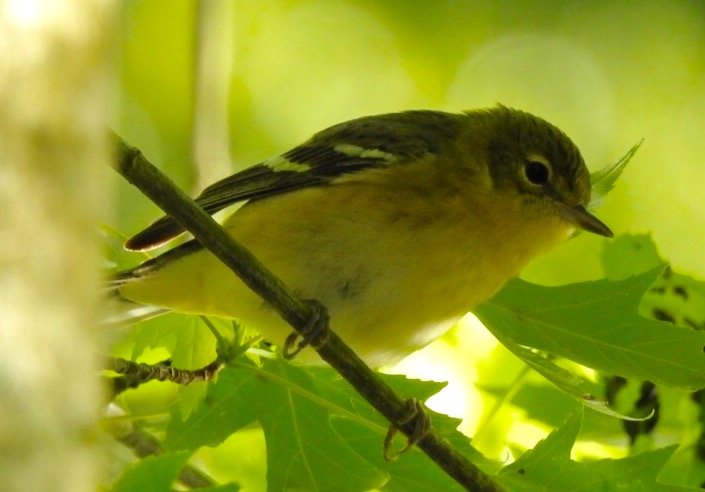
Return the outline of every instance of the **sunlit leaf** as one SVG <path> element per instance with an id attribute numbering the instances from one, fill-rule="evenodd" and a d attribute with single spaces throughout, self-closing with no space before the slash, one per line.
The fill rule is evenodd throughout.
<path id="1" fill-rule="evenodd" d="M 668 268 L 655 282 L 642 299 L 641 310 L 642 315 L 678 324 L 683 327 L 699 330 L 705 329 L 705 282 Z M 623 235 L 606 244 L 602 253 L 602 263 L 609 279 L 621 279 L 637 274 L 664 263 L 658 252 L 655 244 L 649 235 Z"/>
<path id="2" fill-rule="evenodd" d="M 499 474 L 497 479 L 511 491 L 565 490 L 578 491 L 611 490 L 668 492 L 673 491 L 696 490 L 662 484 L 656 481 L 661 470 L 675 450 L 674 446 L 617 460 L 607 459 L 584 462 L 577 462 L 570 459 L 570 453 L 579 432 L 582 418 L 582 412 L 576 412 L 563 426 L 556 430 L 512 464 L 504 468 Z"/>
<path id="3" fill-rule="evenodd" d="M 631 147 L 624 156 L 614 163 L 605 167 L 602 169 L 591 174 L 591 180 L 592 190 L 591 201 L 588 208 L 592 210 L 599 208 L 604 201 L 606 196 L 612 189 L 615 183 L 625 168 L 642 144 L 643 139 Z"/>
<path id="4" fill-rule="evenodd" d="M 498 338 L 506 347 L 521 359 L 530 367 L 568 394 L 586 406 L 603 414 L 627 420 L 643 420 L 648 417 L 637 419 L 620 413 L 608 407 L 608 402 L 596 395 L 596 385 L 590 381 L 557 365 L 541 354 L 516 344 L 505 338 Z"/>
<path id="5" fill-rule="evenodd" d="M 328 368 L 300 368 L 279 360 L 267 361 L 260 367 L 241 359 L 219 373 L 217 382 L 211 384 L 203 403 L 184 420 L 180 416 L 178 407 L 174 406 L 165 444 L 171 450 L 192 449 L 204 445 L 214 446 L 222 442 L 235 431 L 258 421 L 263 428 L 267 445 L 268 483 L 277 488 L 325 489 L 335 483 L 335 490 L 362 490 L 385 485 L 391 490 L 434 490 L 435 486 L 453 487 L 453 483 L 425 455 L 415 450 L 404 456 L 404 465 L 390 464 L 383 460 L 382 443 L 389 425 L 348 384 Z M 469 445 L 469 439 L 456 431 L 459 421 L 445 416 L 432 414 L 433 427 L 454 443 L 460 451 L 488 467 L 494 467 Z M 402 376 L 383 376 L 401 393 L 423 400 L 440 390 L 445 383 L 412 381 Z M 412 466 L 414 474 L 406 467 Z"/>
<path id="6" fill-rule="evenodd" d="M 542 287 L 519 280 L 512 281 L 496 296 L 476 309 L 475 314 L 499 339 L 507 339 L 517 344 L 542 350 L 612 374 L 642 379 L 686 389 L 705 388 L 705 334 L 638 316 L 640 299 L 663 270 L 659 268 L 625 280 L 614 282 L 603 280 L 574 284 L 561 287 Z"/>
<path id="7" fill-rule="evenodd" d="M 111 492 L 161 492 L 173 490 L 184 490 L 173 487 L 178 478 L 180 471 L 190 457 L 190 453 L 186 451 L 169 453 L 146 457 L 127 467 L 110 489 Z M 241 489 L 235 482 L 205 488 L 198 488 L 199 492 L 236 492 Z"/>

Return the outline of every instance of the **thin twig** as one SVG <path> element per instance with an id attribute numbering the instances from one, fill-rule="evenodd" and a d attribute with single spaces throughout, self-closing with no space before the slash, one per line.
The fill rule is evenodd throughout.
<path id="1" fill-rule="evenodd" d="M 202 382 L 212 380 L 222 366 L 221 362 L 217 360 L 202 368 L 191 370 L 175 368 L 167 364 L 149 364 L 136 362 L 117 357 L 111 358 L 108 368 L 114 371 L 140 383 L 152 380 L 165 381 L 170 381 L 182 385 L 186 385 L 196 382 Z"/>
<path id="2" fill-rule="evenodd" d="M 300 334 L 305 337 L 310 334 L 311 320 L 316 318 L 315 304 L 296 298 L 291 291 L 248 251 L 231 237 L 208 215 L 145 158 L 139 150 L 118 139 L 118 157 L 114 164 L 115 169 L 128 181 L 139 189 L 156 204 L 199 240 L 202 245 L 213 253 L 256 293 L 267 302 Z M 326 335 L 325 342 L 315 347 L 320 356 L 334 368 L 376 409 L 396 427 L 408 436 L 413 436 L 416 430 L 414 421 L 408 421 L 408 403 L 393 392 L 333 331 Z M 446 442 L 439 434 L 430 428 L 416 444 L 450 476 L 468 490 L 483 491 L 498 491 L 502 488 L 475 465 Z"/>

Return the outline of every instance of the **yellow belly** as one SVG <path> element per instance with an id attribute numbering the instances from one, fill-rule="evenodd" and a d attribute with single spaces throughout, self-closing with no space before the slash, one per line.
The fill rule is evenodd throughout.
<path id="1" fill-rule="evenodd" d="M 482 203 L 472 203 L 473 197 L 459 197 L 438 207 L 414 191 L 389 201 L 389 190 L 360 190 L 354 184 L 307 189 L 245 205 L 224 223 L 225 228 L 301 297 L 318 299 L 327 307 L 331 316 L 331 327 L 371 365 L 378 366 L 392 362 L 427 344 L 448 329 L 455 320 L 492 295 L 534 256 L 568 236 L 570 226 L 552 215 L 527 225 L 521 207 L 503 205 L 507 200 L 483 198 Z M 167 307 L 176 311 L 238 318 L 279 345 L 291 330 L 281 319 L 210 253 L 200 251 L 168 264 L 150 277 L 127 283 L 120 289 L 123 296 L 134 301 Z"/>

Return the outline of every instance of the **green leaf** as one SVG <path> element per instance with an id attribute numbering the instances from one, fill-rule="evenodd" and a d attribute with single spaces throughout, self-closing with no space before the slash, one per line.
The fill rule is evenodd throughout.
<path id="1" fill-rule="evenodd" d="M 474 313 L 499 339 L 534 348 L 567 358 L 595 369 L 627 377 L 634 377 L 685 389 L 705 388 L 705 334 L 638 316 L 638 308 L 641 298 L 661 272 L 660 268 L 615 283 L 605 280 L 581 283 L 560 287 L 542 287 L 516 279 L 510 283 L 492 299 L 477 308 Z"/>
<path id="2" fill-rule="evenodd" d="M 160 492 L 173 490 L 172 485 L 181 469 L 190 457 L 191 452 L 185 452 L 167 453 L 155 456 L 150 456 L 140 460 L 126 468 L 126 469 L 113 485 L 112 492 Z"/>
<path id="3" fill-rule="evenodd" d="M 180 406 L 172 406 L 170 420 L 164 445 L 169 450 L 183 450 L 194 449 L 204 445 L 215 446 L 221 443 L 231 434 L 239 429 L 256 421 L 258 412 L 257 406 L 266 395 L 261 398 L 252 395 L 257 389 L 254 372 L 249 373 L 225 367 L 218 375 L 217 381 L 208 385 L 207 394 L 199 406 L 184 418 Z"/>
<path id="4" fill-rule="evenodd" d="M 357 491 L 381 486 L 388 481 L 388 477 L 358 455 L 349 446 L 332 428 L 330 420 L 330 409 L 325 402 L 316 402 L 315 386 L 306 373 L 280 362 L 269 365 L 273 375 L 287 381 L 288 388 L 277 385 L 270 394 L 270 400 L 266 406 L 262 406 L 259 419 L 264 431 L 267 448 L 267 481 L 275 489 L 323 490 L 328 489 Z"/>
<path id="5" fill-rule="evenodd" d="M 140 322 L 134 336 L 134 343 L 132 350 L 131 359 L 136 360 L 147 350 L 159 347 L 164 348 L 172 355 L 179 333 L 179 327 L 188 322 L 188 317 L 184 315 L 172 313 L 167 314 Z"/>
<path id="6" fill-rule="evenodd" d="M 641 313 L 646 316 L 675 323 L 681 326 L 702 331 L 705 327 L 705 283 L 690 276 L 682 274 L 667 268 L 645 295 L 641 304 Z M 619 279 L 642 272 L 656 265 L 664 263 L 649 235 L 624 235 L 613 241 L 607 242 L 602 253 L 602 260 L 606 274 L 611 279 Z"/>
<path id="7" fill-rule="evenodd" d="M 281 361 L 268 361 L 261 369 L 241 360 L 221 372 L 216 383 L 212 385 L 201 407 L 194 411 L 186 421 L 181 421 L 178 415 L 173 415 L 165 444 L 172 449 L 194 448 L 204 444 L 215 445 L 226 439 L 233 431 L 258 420 L 264 431 L 267 448 L 267 479 L 271 490 L 289 489 L 318 490 L 329 488 L 331 484 L 339 484 L 338 490 L 362 490 L 383 486 L 388 477 L 358 456 L 334 431 L 330 424 L 330 409 L 338 406 L 316 395 L 315 382 L 302 370 Z M 350 410 L 337 407 L 344 414 Z"/>
<path id="8" fill-rule="evenodd" d="M 211 487 L 194 489 L 200 492 L 236 492 L 240 490 L 240 488 L 237 484 L 233 483 L 229 483 L 223 485 Z"/>
<path id="9" fill-rule="evenodd" d="M 626 166 L 630 161 L 643 143 L 643 139 L 630 148 L 625 155 L 613 164 L 591 174 L 591 180 L 592 188 L 591 201 L 588 207 L 591 210 L 599 208 L 603 203 L 607 195 L 614 186 L 614 184 L 621 174 Z"/>
<path id="10" fill-rule="evenodd" d="M 390 479 L 384 487 L 384 491 L 426 491 L 431 492 L 441 490 L 447 491 L 464 490 L 461 486 L 434 464 L 419 450 L 415 447 L 403 454 L 394 462 L 386 462 L 383 458 L 382 452 L 383 432 L 377 429 L 364 428 L 347 419 L 333 419 L 332 423 L 336 432 L 356 453 L 388 474 Z M 405 437 L 402 435 L 394 445 L 398 449 L 403 447 Z M 435 425 L 437 414 L 433 414 L 432 418 Z"/>
<path id="11" fill-rule="evenodd" d="M 215 340 L 213 336 L 200 318 L 195 316 L 173 313 L 168 314 L 147 320 L 139 323 L 139 328 L 136 332 L 132 354 L 132 359 L 136 360 L 146 350 L 156 348 L 164 348 L 170 353 L 172 364 L 176 367 L 187 369 L 195 369 L 206 365 L 215 359 Z"/>
<path id="12" fill-rule="evenodd" d="M 605 241 L 601 257 L 604 271 L 607 278 L 611 280 L 621 280 L 653 269 L 665 264 L 649 235 L 632 235 L 624 234 L 610 241 Z"/>
<path id="13" fill-rule="evenodd" d="M 182 421 L 178 406 L 172 407 L 172 420 L 168 427 L 165 445 L 170 450 L 193 449 L 204 445 L 215 446 L 242 427 L 258 421 L 262 427 L 267 445 L 268 485 L 274 490 L 293 488 L 309 490 L 333 489 L 338 490 L 361 490 L 384 486 L 386 490 L 427 490 L 452 489 L 456 485 L 418 450 L 412 450 L 393 464 L 383 460 L 382 445 L 389 424 L 336 373 L 328 367 L 300 368 L 280 360 L 266 361 L 260 368 L 241 357 L 220 373 L 217 382 L 211 384 L 203 403 Z M 443 415 L 431 414 L 433 426 L 473 461 L 489 468 L 496 468 L 495 464 L 484 459 L 456 429 L 460 421 Z M 424 400 L 444 387 L 445 383 L 415 381 L 397 375 L 381 375 L 398 393 Z M 397 445 L 401 449 L 405 438 L 400 436 Z"/>
<path id="14" fill-rule="evenodd" d="M 573 415 L 583 405 L 563 391 L 544 381 L 524 382 L 519 389 L 513 392 L 509 403 L 524 412 L 527 419 L 543 423 L 547 427 L 553 428 L 561 426 L 569 416 Z M 621 423 L 616 419 L 597 412 L 585 412 L 580 437 L 584 439 L 589 439 L 599 441 L 607 441 L 617 439 L 623 439 L 623 431 Z M 479 386 L 483 391 L 500 399 L 510 391 L 512 387 L 502 386 Z"/>
<path id="15" fill-rule="evenodd" d="M 216 359 L 216 340 L 209 330 L 202 321 L 200 317 L 189 316 L 185 318 L 186 322 L 173 328 L 178 330 L 179 334 L 173 350 L 172 363 L 174 367 L 189 369 L 197 369 L 207 365 Z"/>
<path id="16" fill-rule="evenodd" d="M 656 483 L 656 478 L 677 447 L 673 446 L 618 460 L 606 459 L 587 462 L 578 462 L 570 460 L 570 453 L 579 432 L 582 418 L 582 412 L 576 412 L 563 426 L 556 430 L 512 464 L 504 468 L 498 475 L 498 479 L 508 490 L 517 491 L 556 490 L 587 491 L 605 490 L 646 491 L 662 492 L 690 490 L 685 488 Z"/>
<path id="17" fill-rule="evenodd" d="M 333 419 L 332 423 L 337 433 L 363 458 L 388 474 L 390 479 L 383 489 L 387 491 L 443 491 L 463 490 L 460 486 L 425 456 L 418 448 L 414 447 L 391 463 L 384 460 L 382 452 L 382 441 L 387 430 L 387 423 L 376 417 L 370 421 L 380 422 L 376 425 L 361 426 L 352 420 L 343 418 Z M 470 445 L 470 439 L 456 430 L 462 421 L 427 409 L 433 428 L 447 440 L 454 448 L 488 473 L 493 473 L 499 468 L 499 464 L 487 459 Z M 446 384 L 414 380 L 401 376 L 379 375 L 400 394 L 414 395 L 420 400 L 430 396 L 440 390 Z M 405 436 L 397 434 L 395 448 L 402 448 L 407 440 Z"/>
<path id="18" fill-rule="evenodd" d="M 168 453 L 146 457 L 128 466 L 110 489 L 113 492 L 162 492 L 176 489 L 171 486 L 177 479 L 181 470 L 188 460 L 191 453 L 186 451 Z M 222 485 L 197 489 L 203 492 L 236 492 L 241 489 L 236 483 L 227 483 Z"/>
<path id="19" fill-rule="evenodd" d="M 501 343 L 533 369 L 566 393 L 589 408 L 604 414 L 626 420 L 647 420 L 651 415 L 641 418 L 634 418 L 609 408 L 608 402 L 597 397 L 596 393 L 599 388 L 592 382 L 555 364 L 543 355 L 514 343 L 510 339 L 497 337 Z"/>

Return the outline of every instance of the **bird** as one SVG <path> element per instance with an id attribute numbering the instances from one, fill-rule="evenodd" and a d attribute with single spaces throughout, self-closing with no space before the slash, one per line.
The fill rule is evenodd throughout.
<path id="1" fill-rule="evenodd" d="M 516 277 L 531 260 L 561 243 L 580 230 L 612 238 L 611 229 L 587 210 L 591 194 L 590 175 L 577 145 L 556 126 L 527 112 L 500 105 L 458 113 L 418 110 L 361 117 L 327 128 L 291 150 L 236 173 L 205 188 L 195 200 L 209 214 L 240 204 L 221 224 L 226 231 L 250 251 L 302 299 L 316 299 L 329 311 L 331 328 L 370 366 L 380 367 L 395 363 L 439 337 L 463 316 L 494 295 L 509 279 Z M 292 330 L 280 316 L 194 238 L 113 277 L 114 291 L 138 313 L 141 305 L 154 314 L 170 311 L 235 319 L 260 332 L 264 338 L 280 346 Z M 177 222 L 166 215 L 129 239 L 124 246 L 130 251 L 147 251 L 167 243 L 184 232 Z M 307 364 L 321 361 L 310 347 L 296 358 Z"/>

